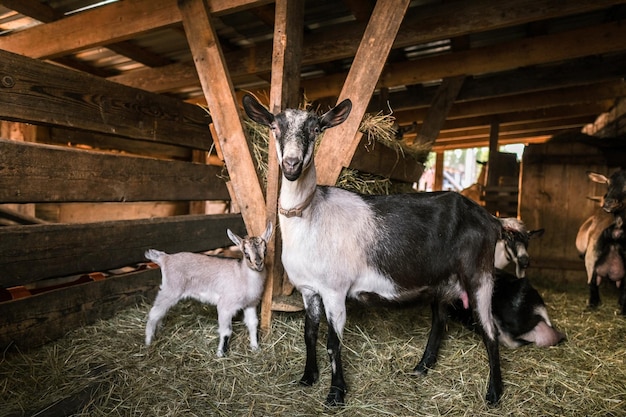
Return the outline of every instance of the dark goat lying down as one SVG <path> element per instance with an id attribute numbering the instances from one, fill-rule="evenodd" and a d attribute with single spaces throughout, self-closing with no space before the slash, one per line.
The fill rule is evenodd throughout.
<path id="1" fill-rule="evenodd" d="M 500 343 L 510 348 L 515 348 L 525 344 L 534 343 L 540 347 L 554 346 L 564 339 L 565 335 L 554 328 L 548 316 L 546 306 L 539 292 L 532 286 L 527 278 L 518 278 L 514 275 L 496 268 L 495 277 L 495 284 L 492 301 L 492 312 L 499 332 L 498 339 Z M 463 303 L 459 300 L 449 307 L 449 314 L 451 318 L 458 321 L 473 331 L 480 331 L 471 308 L 464 308 Z"/>

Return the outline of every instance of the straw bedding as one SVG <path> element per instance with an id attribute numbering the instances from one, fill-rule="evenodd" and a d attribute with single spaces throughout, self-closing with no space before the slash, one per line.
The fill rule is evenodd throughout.
<path id="1" fill-rule="evenodd" d="M 500 406 L 491 409 L 484 402 L 488 370 L 486 355 L 480 337 L 451 322 L 436 366 L 425 378 L 408 375 L 423 353 L 429 328 L 429 307 L 392 308 L 386 307 L 365 308 L 361 305 L 349 303 L 343 355 L 349 390 L 346 407 L 330 410 L 323 405 L 330 381 L 330 371 L 324 347 L 326 328 L 322 325 L 318 347 L 320 362 L 320 382 L 311 388 L 296 383 L 304 367 L 303 313 L 275 313 L 271 333 L 261 338 L 261 351 L 251 353 L 244 324 L 236 319 L 230 352 L 226 358 L 215 357 L 218 340 L 215 308 L 192 301 L 182 302 L 170 311 L 151 348 L 143 346 L 145 320 L 152 300 L 118 313 L 114 318 L 76 330 L 61 339 L 31 352 L 5 353 L 0 366 L 0 415 L 153 416 L 307 416 L 327 415 L 348 416 L 626 416 L 626 320 L 617 314 L 616 295 L 604 289 L 604 303 L 598 311 L 586 311 L 586 289 L 582 286 L 539 286 L 555 325 L 567 334 L 568 341 L 549 349 L 527 346 L 513 350 L 501 347 L 502 365 L 505 389 Z"/>

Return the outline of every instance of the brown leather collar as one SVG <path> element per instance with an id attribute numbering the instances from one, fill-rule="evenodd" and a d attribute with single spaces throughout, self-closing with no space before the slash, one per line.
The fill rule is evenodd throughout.
<path id="1" fill-rule="evenodd" d="M 315 195 L 315 191 L 314 190 L 301 205 L 287 210 L 279 206 L 279 213 L 284 216 L 288 218 L 295 217 L 301 217 L 303 212 L 311 203 Z"/>

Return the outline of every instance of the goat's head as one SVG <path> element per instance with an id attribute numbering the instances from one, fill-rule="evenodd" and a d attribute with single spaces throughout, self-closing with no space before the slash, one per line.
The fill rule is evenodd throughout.
<path id="1" fill-rule="evenodd" d="M 269 222 L 262 236 L 256 237 L 257 236 L 241 238 L 229 229 L 227 230 L 227 234 L 230 239 L 239 249 L 243 253 L 243 258 L 249 268 L 255 271 L 261 272 L 264 268 L 264 263 L 267 247 L 267 243 L 272 234 L 273 227 L 271 222 Z"/>
<path id="2" fill-rule="evenodd" d="M 592 181 L 600 183 L 607 184 L 608 188 L 606 193 L 603 198 L 602 207 L 607 212 L 615 213 L 626 209 L 626 169 L 620 169 L 612 174 L 609 178 L 601 174 L 593 172 L 588 172 L 589 177 Z"/>
<path id="3" fill-rule="evenodd" d="M 340 124 L 348 117 L 352 107 L 351 101 L 346 99 L 320 117 L 314 113 L 302 110 L 288 109 L 276 115 L 271 113 L 251 95 L 244 95 L 243 100 L 243 107 L 249 118 L 258 123 L 270 127 L 276 141 L 278 160 L 284 176 L 288 181 L 294 181 L 298 179 L 304 170 L 311 166 L 315 148 L 315 143 L 320 134 L 325 130 Z"/>
<path id="4" fill-rule="evenodd" d="M 539 237 L 543 235 L 545 229 L 540 229 L 528 231 L 522 221 L 515 218 L 501 218 L 500 220 L 503 226 L 503 235 L 496 245 L 495 259 L 497 268 L 502 268 L 512 261 L 515 265 L 516 269 L 516 276 L 523 279 L 526 270 L 530 265 L 530 258 L 527 249 L 531 238 L 535 237 Z"/>

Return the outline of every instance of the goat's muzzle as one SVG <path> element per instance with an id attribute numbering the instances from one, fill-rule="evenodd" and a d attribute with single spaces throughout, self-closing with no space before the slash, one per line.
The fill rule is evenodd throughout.
<path id="1" fill-rule="evenodd" d="M 282 164 L 282 168 L 283 174 L 288 181 L 293 181 L 297 180 L 300 176 L 302 172 L 302 160 L 299 158 L 288 157 L 283 159 Z"/>

